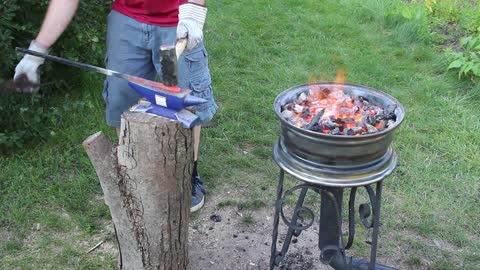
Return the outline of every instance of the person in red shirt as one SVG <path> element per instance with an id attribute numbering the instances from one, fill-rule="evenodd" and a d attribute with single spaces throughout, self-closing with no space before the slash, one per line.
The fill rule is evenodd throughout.
<path id="1" fill-rule="evenodd" d="M 159 49 L 161 44 L 174 44 L 178 39 L 187 38 L 186 50 L 178 60 L 179 76 L 179 87 L 192 89 L 192 94 L 209 101 L 196 107 L 196 113 L 203 123 L 208 122 L 216 112 L 217 106 L 214 100 L 210 74 L 208 67 L 208 55 L 203 43 L 203 27 L 205 22 L 207 11 L 205 0 L 115 0 L 112 5 L 112 10 L 108 16 L 107 31 L 107 53 L 105 62 L 106 68 L 151 80 L 154 80 L 156 75 L 161 73 Z M 29 49 L 43 53 L 47 53 L 64 31 L 72 19 L 76 11 L 80 0 L 51 0 L 39 33 L 30 44 Z M 140 97 L 138 93 L 132 89 L 125 80 L 119 78 L 106 76 L 102 95 L 106 104 L 106 123 L 119 131 L 121 114 L 137 102 Z M 32 84 L 22 92 L 38 93 L 40 79 L 38 68 L 44 63 L 44 59 L 26 54 L 15 68 L 14 80 L 25 75 Z M 192 177 L 192 201 L 191 212 L 197 211 L 203 206 L 205 191 L 197 171 L 198 148 L 200 136 L 200 125 L 194 128 L 194 171 Z"/>

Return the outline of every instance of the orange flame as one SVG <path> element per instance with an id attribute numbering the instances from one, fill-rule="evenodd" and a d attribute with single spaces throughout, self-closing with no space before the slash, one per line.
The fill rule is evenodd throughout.
<path id="1" fill-rule="evenodd" d="M 345 74 L 344 70 L 340 69 L 336 71 L 335 83 L 339 85 L 335 87 L 334 86 L 334 91 L 342 91 L 343 93 L 343 86 L 345 83 Z"/>
<path id="2" fill-rule="evenodd" d="M 339 84 L 344 84 L 345 82 L 345 74 L 344 70 L 341 69 L 337 71 L 336 76 L 335 82 Z"/>

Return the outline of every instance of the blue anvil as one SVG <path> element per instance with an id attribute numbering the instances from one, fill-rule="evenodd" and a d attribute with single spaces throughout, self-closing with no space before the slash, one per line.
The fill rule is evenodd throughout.
<path id="1" fill-rule="evenodd" d="M 190 128 L 196 125 L 199 121 L 199 117 L 185 108 L 191 106 L 193 106 L 207 102 L 207 100 L 190 95 L 191 90 L 183 89 L 178 93 L 167 91 L 157 88 L 153 88 L 129 81 L 128 84 L 137 92 L 151 103 L 150 105 L 141 105 L 137 106 L 136 111 L 142 111 L 155 114 L 161 116 L 171 119 L 180 121 L 185 128 Z"/>

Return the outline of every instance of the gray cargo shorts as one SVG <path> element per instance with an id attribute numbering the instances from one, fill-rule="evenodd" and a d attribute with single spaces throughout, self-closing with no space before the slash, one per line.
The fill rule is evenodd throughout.
<path id="1" fill-rule="evenodd" d="M 174 44 L 176 39 L 176 27 L 161 27 L 143 23 L 112 10 L 108 17 L 107 40 L 107 52 L 105 60 L 105 68 L 151 80 L 155 79 L 156 75 L 161 73 L 159 49 L 161 44 Z M 212 119 L 218 107 L 214 100 L 212 84 L 208 63 L 208 54 L 203 44 L 199 44 L 194 49 L 184 52 L 178 61 L 179 75 L 179 87 L 191 89 L 193 95 L 206 99 L 209 102 L 196 106 L 196 112 L 203 124 Z M 129 86 L 126 80 L 108 75 L 104 83 L 103 96 L 106 103 L 106 121 L 109 126 L 120 127 L 120 115 L 137 102 L 141 96 Z"/>

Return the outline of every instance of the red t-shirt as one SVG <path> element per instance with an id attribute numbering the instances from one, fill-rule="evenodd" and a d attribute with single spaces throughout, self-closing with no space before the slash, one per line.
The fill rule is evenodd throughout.
<path id="1" fill-rule="evenodd" d="M 114 0 L 112 7 L 112 9 L 134 19 L 143 23 L 162 26 L 176 26 L 178 22 L 178 6 L 182 3 L 187 2 L 187 0 Z"/>

